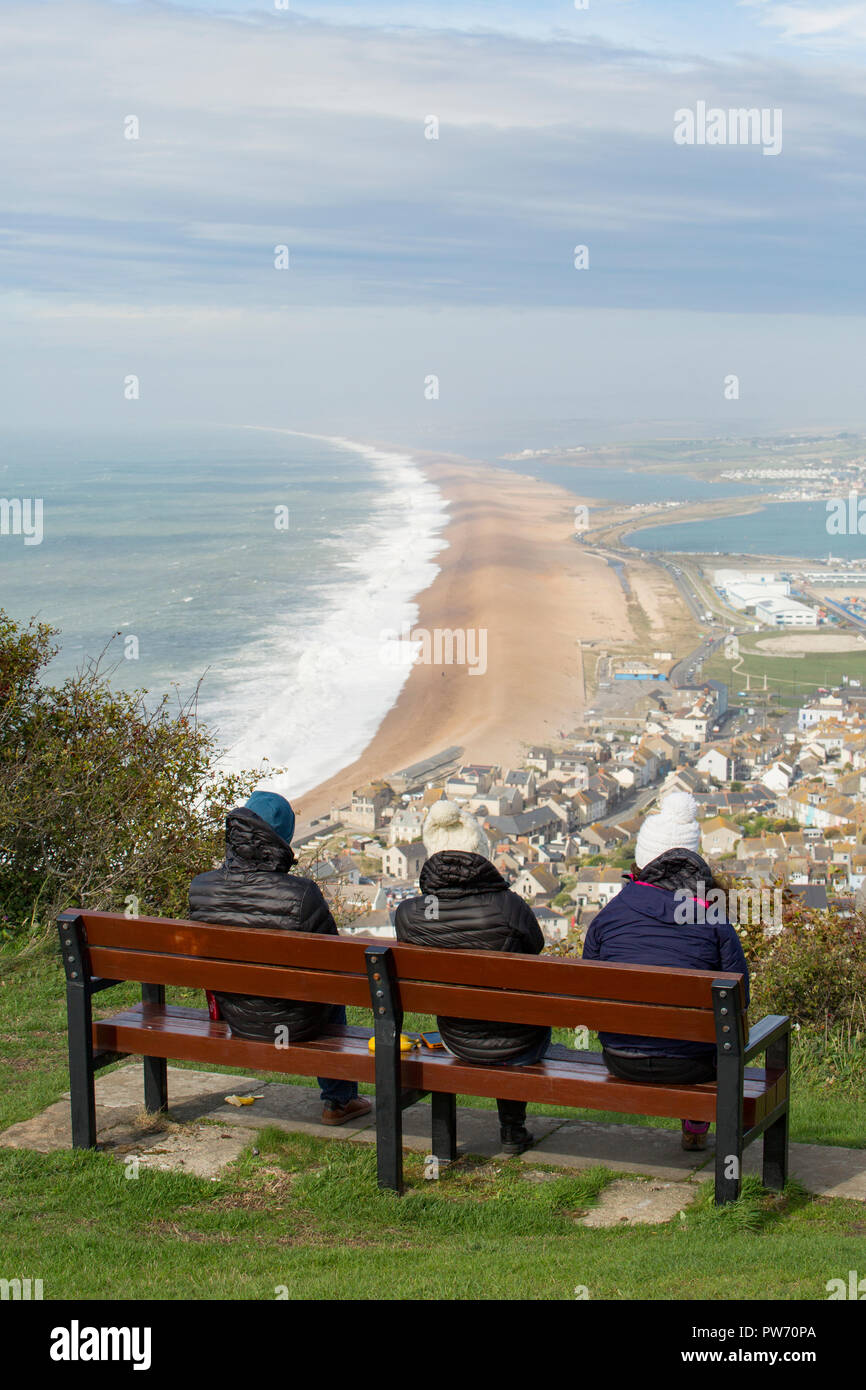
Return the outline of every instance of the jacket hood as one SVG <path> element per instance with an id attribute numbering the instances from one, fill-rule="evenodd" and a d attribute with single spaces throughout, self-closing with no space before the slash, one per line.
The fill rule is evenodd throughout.
<path id="1" fill-rule="evenodd" d="M 664 852 L 641 868 L 635 868 L 634 879 L 672 891 L 684 888 L 700 894 L 702 884 L 704 894 L 715 886 L 714 874 L 710 865 L 697 853 L 684 848 L 676 848 Z"/>
<path id="2" fill-rule="evenodd" d="M 508 884 L 492 863 L 481 855 L 459 851 L 439 851 L 426 860 L 420 872 L 419 883 L 422 894 L 433 893 L 444 897 L 475 893 L 495 893 L 508 891 Z"/>
<path id="3" fill-rule="evenodd" d="M 229 812 L 226 819 L 226 868 L 245 871 L 256 870 L 267 870 L 277 872 L 288 872 L 295 861 L 295 854 L 291 847 L 263 818 L 243 806 Z"/>
<path id="4" fill-rule="evenodd" d="M 683 901 L 682 894 L 704 898 L 715 885 L 712 869 L 700 856 L 690 851 L 678 849 L 666 852 L 648 865 L 625 877 L 622 895 L 630 910 L 643 917 L 678 925 L 677 908 Z"/>

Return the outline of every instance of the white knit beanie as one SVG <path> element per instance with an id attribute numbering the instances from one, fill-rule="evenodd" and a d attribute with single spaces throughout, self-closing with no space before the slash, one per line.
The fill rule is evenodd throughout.
<path id="1" fill-rule="evenodd" d="M 643 868 L 658 856 L 666 851 L 679 848 L 698 852 L 702 836 L 697 819 L 697 805 L 694 798 L 689 792 L 673 791 L 662 801 L 659 813 L 645 818 L 638 835 L 635 850 L 635 862 L 638 869 Z"/>
<path id="2" fill-rule="evenodd" d="M 442 798 L 432 805 L 425 821 L 422 834 L 423 843 L 429 855 L 444 851 L 460 851 L 489 857 L 490 847 L 488 839 L 477 820 L 455 803 Z"/>

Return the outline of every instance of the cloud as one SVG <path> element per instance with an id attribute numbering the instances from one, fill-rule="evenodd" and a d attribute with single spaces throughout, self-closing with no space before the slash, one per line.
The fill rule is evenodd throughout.
<path id="1" fill-rule="evenodd" d="M 849 41 L 866 39 L 866 3 L 816 5 L 810 1 L 779 3 L 774 0 L 739 0 L 745 7 L 758 10 L 759 23 L 780 30 L 783 38 L 790 40 L 823 40 L 842 45 Z"/>
<path id="2" fill-rule="evenodd" d="M 120 7 L 92 2 L 51 7 L 9 4 L 0 17 L 0 83 L 17 138 L 0 155 L 7 228 L 0 242 L 0 276 L 35 293 L 129 303 L 137 299 L 270 308 L 277 304 L 550 304 L 781 308 L 795 281 L 798 307 L 853 308 L 863 288 L 855 228 L 863 213 L 858 149 L 864 125 L 856 75 L 840 65 L 804 76 L 793 64 L 654 53 L 601 41 L 537 41 L 512 36 L 398 32 L 326 25 L 293 15 L 222 16 L 144 5 Z M 696 102 L 784 108 L 784 155 L 771 163 L 753 149 L 681 149 L 672 142 L 673 111 Z M 576 243 L 590 244 L 595 274 L 576 276 L 571 253 Z M 274 246 L 290 246 L 291 271 L 274 270 Z M 124 119 L 135 115 L 141 138 L 124 139 Z M 439 121 L 439 140 L 424 139 L 430 115 Z"/>
<path id="3" fill-rule="evenodd" d="M 828 322 L 863 311 L 864 121 L 859 72 L 838 58 L 800 63 L 759 54 L 722 59 L 713 51 L 658 50 L 609 39 L 399 30 L 321 23 L 298 14 L 213 15 L 152 4 L 118 5 L 82 0 L 49 7 L 33 1 L 0 10 L 0 101 L 15 136 L 0 149 L 4 210 L 0 236 L 0 286 L 19 346 L 7 387 L 10 407 L 18 409 L 21 376 L 68 376 L 63 409 L 98 412 L 122 375 L 143 360 L 150 382 L 142 400 L 182 413 L 184 392 L 239 419 L 250 416 L 242 401 L 282 423 L 274 403 L 326 402 L 330 416 L 306 421 L 328 429 L 345 402 L 340 428 L 354 425 L 349 401 L 384 422 L 388 391 L 414 402 L 415 380 L 447 356 L 451 410 L 458 378 L 487 382 L 458 391 L 465 413 L 516 394 L 488 383 L 508 367 L 494 327 L 474 341 L 469 325 L 509 315 L 509 352 L 516 354 L 522 320 L 539 370 L 520 369 L 534 408 L 567 395 L 569 341 L 599 330 L 604 312 L 618 316 L 606 367 L 582 362 L 582 390 L 597 402 L 617 399 L 624 340 L 645 341 L 652 315 L 670 335 L 674 314 L 824 316 L 815 349 L 828 362 Z M 770 161 L 756 148 L 680 148 L 672 142 L 674 111 L 699 100 L 719 106 L 768 106 L 784 110 L 784 153 Z M 274 269 L 274 247 L 290 246 L 291 270 Z M 576 244 L 590 246 L 590 271 L 572 265 Z M 135 115 L 141 138 L 124 139 L 124 120 Z M 439 140 L 424 139 L 430 115 L 439 120 Z"/>

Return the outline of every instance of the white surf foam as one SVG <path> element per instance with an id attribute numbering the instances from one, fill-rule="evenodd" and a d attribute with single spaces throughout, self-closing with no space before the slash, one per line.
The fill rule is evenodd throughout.
<path id="1" fill-rule="evenodd" d="M 381 493 L 373 514 L 356 528 L 332 540 L 335 566 L 345 572 L 345 582 L 316 593 L 306 613 L 293 610 L 288 628 L 276 621 L 221 669 L 219 701 L 207 702 L 200 711 L 229 747 L 223 765 L 235 770 L 259 764 L 264 758 L 287 773 L 264 780 L 261 784 L 297 797 L 359 757 L 397 698 L 412 668 L 404 662 L 383 660 L 382 632 L 417 622 L 418 608 L 412 598 L 430 586 L 439 568 L 434 558 L 448 544 L 440 534 L 448 518 L 446 500 L 411 455 L 382 450 L 350 439 L 279 431 L 317 440 L 355 452 L 366 461 L 378 480 Z"/>

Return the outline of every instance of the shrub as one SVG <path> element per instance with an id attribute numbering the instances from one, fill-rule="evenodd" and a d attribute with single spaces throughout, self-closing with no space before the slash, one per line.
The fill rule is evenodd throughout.
<path id="1" fill-rule="evenodd" d="M 861 1023 L 866 1015 L 866 930 L 861 920 L 808 909 L 786 895 L 783 908 L 783 931 L 773 935 L 765 934 L 759 926 L 742 930 L 741 937 L 750 967 L 754 1018 L 766 1013 L 786 1014 L 805 1027 L 827 1027 L 848 1022 Z"/>
<path id="2" fill-rule="evenodd" d="M 102 655 L 57 686 L 44 682 L 45 669 L 57 650 L 55 629 L 34 621 L 21 627 L 0 608 L 0 935 L 41 928 L 66 906 L 121 910 L 134 898 L 133 910 L 144 914 L 185 916 L 188 880 L 222 858 L 224 814 L 274 769 L 227 774 L 216 769 L 220 751 L 212 734 L 196 719 L 197 692 L 186 702 L 166 696 L 150 703 L 146 691 L 126 693 L 112 689 Z"/>

